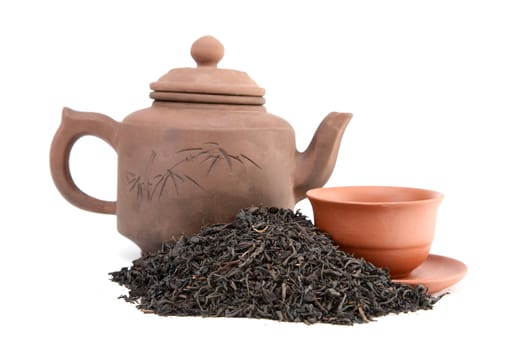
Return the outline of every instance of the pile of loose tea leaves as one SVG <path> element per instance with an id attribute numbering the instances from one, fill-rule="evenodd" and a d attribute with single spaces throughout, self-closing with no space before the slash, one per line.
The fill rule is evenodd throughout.
<path id="1" fill-rule="evenodd" d="M 440 299 L 427 294 L 424 287 L 413 287 L 392 282 L 388 272 L 338 249 L 327 235 L 321 232 L 302 214 L 288 209 L 270 208 L 247 208 L 239 212 L 233 222 L 225 224 L 216 224 L 203 227 L 197 235 L 164 244 L 157 253 L 144 256 L 134 261 L 131 267 L 110 273 L 112 280 L 128 288 L 130 295 L 121 297 L 136 304 L 140 310 L 161 315 L 235 317 L 264 318 L 291 322 L 349 324 L 365 322 L 390 313 L 398 313 L 431 308 Z"/>

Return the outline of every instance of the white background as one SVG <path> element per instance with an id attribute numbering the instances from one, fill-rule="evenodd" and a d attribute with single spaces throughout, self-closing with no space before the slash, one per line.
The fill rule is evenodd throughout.
<path id="1" fill-rule="evenodd" d="M 4 207 L 1 211 L 0 260 L 1 348 L 60 348 L 79 349 L 108 348 L 146 349 L 183 347 L 246 348 L 334 348 L 367 346 L 371 348 L 440 348 L 484 345 L 501 348 L 522 348 L 524 300 L 523 245 L 525 206 L 524 138 L 525 102 L 525 10 L 519 1 L 400 1 L 324 2 L 137 1 L 29 1 L 3 2 L 0 6 L 0 174 Z M 109 281 L 107 273 L 129 265 L 140 252 L 131 242 L 117 233 L 115 217 L 82 211 L 68 204 L 53 186 L 48 165 L 49 145 L 60 120 L 62 106 L 104 113 L 119 121 L 132 111 L 150 106 L 149 84 L 172 68 L 194 65 L 188 50 L 195 39 L 208 33 L 222 40 L 227 52 L 219 67 L 245 70 L 266 92 L 267 110 L 286 119 L 295 127 L 298 149 L 304 150 L 321 119 L 332 110 L 355 114 L 343 138 L 336 168 L 327 186 L 350 185 L 398 185 L 434 189 L 444 193 L 432 252 L 459 259 L 468 265 L 468 273 L 433 310 L 380 318 L 374 323 L 352 326 L 288 324 L 262 320 L 182 318 L 145 315 L 117 297 L 125 290 Z M 71 161 L 74 178 L 84 191 L 103 199 L 116 199 L 116 153 L 99 139 L 83 138 L 75 146 Z M 305 200 L 296 206 L 311 216 L 310 204 Z"/>

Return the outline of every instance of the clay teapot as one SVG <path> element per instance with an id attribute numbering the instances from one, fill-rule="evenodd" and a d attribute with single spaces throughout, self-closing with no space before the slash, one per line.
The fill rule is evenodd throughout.
<path id="1" fill-rule="evenodd" d="M 224 53 L 224 48 L 218 40 L 208 35 L 195 41 L 190 51 L 198 67 L 173 69 L 151 85 L 150 97 L 154 100 L 151 107 L 134 112 L 120 123 L 100 113 L 80 112 L 67 108 L 63 109 L 62 120 L 51 145 L 50 162 L 52 177 L 60 193 L 72 204 L 83 209 L 100 213 L 116 214 L 118 231 L 136 243 L 144 253 L 156 251 L 163 242 L 177 238 L 183 234 L 190 236 L 206 224 L 230 221 L 241 208 L 252 206 L 269 206 L 292 208 L 305 197 L 308 189 L 324 186 L 334 167 L 342 135 L 352 115 L 347 113 L 330 113 L 322 122 L 305 152 L 296 151 L 294 131 L 288 122 L 265 111 L 264 91 L 245 72 L 216 68 Z M 81 191 L 73 181 L 69 167 L 70 152 L 74 143 L 84 135 L 97 136 L 110 144 L 118 155 L 117 201 L 108 201 L 97 199 Z"/>

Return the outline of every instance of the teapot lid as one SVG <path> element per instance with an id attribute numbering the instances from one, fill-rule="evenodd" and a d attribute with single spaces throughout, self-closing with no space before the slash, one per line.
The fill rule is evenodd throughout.
<path id="1" fill-rule="evenodd" d="M 265 102 L 264 96 L 265 90 L 257 85 L 245 72 L 234 70 L 217 68 L 218 63 L 224 55 L 224 47 L 217 39 L 211 36 L 204 36 L 194 42 L 191 48 L 191 55 L 197 64 L 197 68 L 176 68 L 171 70 L 157 81 L 150 84 L 152 91 L 149 96 L 156 100 L 182 102 L 215 103 L 261 105 Z"/>

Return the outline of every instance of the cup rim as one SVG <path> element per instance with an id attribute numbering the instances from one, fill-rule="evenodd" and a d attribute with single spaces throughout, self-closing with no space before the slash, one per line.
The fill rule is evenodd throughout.
<path id="1" fill-rule="evenodd" d="M 376 206 L 395 205 L 402 205 L 419 204 L 427 202 L 432 202 L 441 201 L 444 197 L 443 193 L 432 190 L 420 188 L 399 186 L 363 185 L 357 186 L 344 186 L 322 187 L 311 189 L 306 192 L 307 199 L 328 203 L 364 205 Z M 428 194 L 429 198 L 411 200 L 391 201 L 363 201 L 349 200 L 327 199 L 322 196 L 321 193 L 327 191 L 331 191 L 344 190 L 353 189 L 370 189 L 401 190 L 420 191 Z"/>

